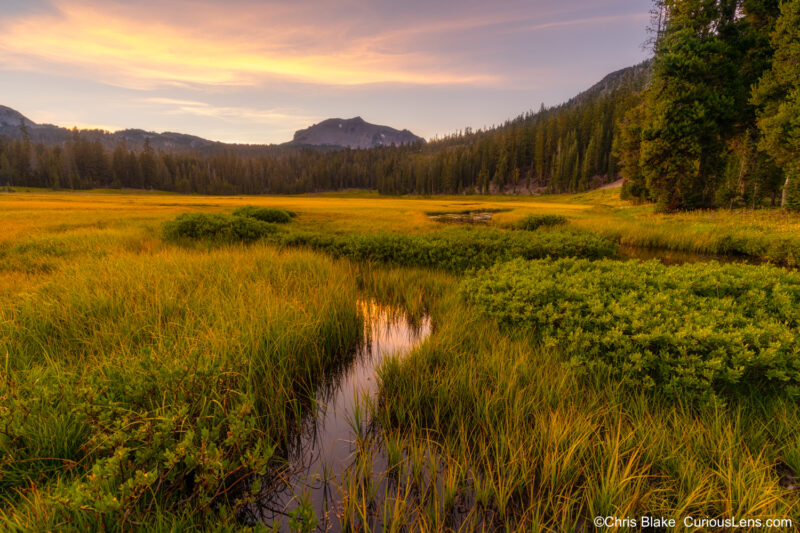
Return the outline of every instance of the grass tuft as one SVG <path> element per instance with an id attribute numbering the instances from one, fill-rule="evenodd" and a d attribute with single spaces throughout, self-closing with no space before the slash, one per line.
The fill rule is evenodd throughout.
<path id="1" fill-rule="evenodd" d="M 173 220 L 164 224 L 163 234 L 166 239 L 174 241 L 182 239 L 205 240 L 216 243 L 253 242 L 278 231 L 278 226 L 255 218 L 220 214 L 187 213 L 180 215 Z"/>
<path id="2" fill-rule="evenodd" d="M 567 224 L 568 220 L 565 216 L 549 214 L 531 214 L 517 221 L 515 228 L 528 231 L 534 231 L 540 228 L 556 226 Z"/>
<path id="3" fill-rule="evenodd" d="M 278 223 L 282 224 L 289 223 L 293 217 L 297 216 L 296 212 L 282 209 L 263 207 L 248 205 L 236 209 L 233 213 L 234 216 L 246 217 L 270 223 Z"/>

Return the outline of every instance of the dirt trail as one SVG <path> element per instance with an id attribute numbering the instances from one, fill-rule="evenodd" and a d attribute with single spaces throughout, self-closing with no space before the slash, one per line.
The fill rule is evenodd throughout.
<path id="1" fill-rule="evenodd" d="M 607 189 L 620 188 L 623 184 L 624 179 L 622 178 L 619 179 L 615 181 L 604 185 L 598 188 L 599 189 Z"/>

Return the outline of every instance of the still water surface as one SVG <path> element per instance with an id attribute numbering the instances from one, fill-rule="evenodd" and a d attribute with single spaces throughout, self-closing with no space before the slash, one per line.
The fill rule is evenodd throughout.
<path id="1" fill-rule="evenodd" d="M 431 334 L 431 317 L 425 316 L 415 322 L 398 309 L 371 302 L 360 302 L 365 321 L 364 339 L 356 349 L 355 356 L 317 391 L 315 399 L 316 409 L 307 416 L 289 451 L 288 464 L 272 479 L 264 498 L 253 511 L 256 515 L 256 520 L 269 526 L 278 520 L 282 522 L 282 531 L 288 531 L 289 513 L 305 501 L 311 502 L 318 524 L 318 531 L 339 531 L 341 527 L 336 516 L 339 495 L 337 485 L 357 458 L 356 434 L 353 424 L 369 425 L 367 403 L 375 398 L 379 389 L 377 370 L 385 359 L 390 356 L 403 357 Z M 374 473 L 377 482 L 383 472 L 378 469 Z"/>

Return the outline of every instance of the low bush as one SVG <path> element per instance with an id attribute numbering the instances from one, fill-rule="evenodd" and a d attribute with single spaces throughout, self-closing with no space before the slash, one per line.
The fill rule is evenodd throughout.
<path id="1" fill-rule="evenodd" d="M 274 242 L 288 246 L 302 245 L 327 252 L 335 256 L 347 257 L 357 261 L 367 261 L 394 265 L 435 268 L 458 272 L 485 267 L 518 257 L 528 259 L 568 257 L 582 257 L 595 259 L 616 256 L 618 246 L 604 238 L 585 233 L 563 232 L 549 232 L 534 235 L 490 229 L 464 227 L 420 235 L 384 234 L 357 234 L 338 236 L 296 232 L 277 233 L 273 238 Z"/>
<path id="2" fill-rule="evenodd" d="M 645 262 L 587 261 L 576 258 L 553 261 L 513 261 L 495 266 L 463 281 L 462 295 L 510 328 L 526 328 L 538 342 L 558 347 L 582 373 L 607 376 L 633 386 L 656 390 L 668 396 L 701 401 L 756 390 L 795 398 L 800 396 L 800 274 L 768 266 L 722 265 L 715 263 L 667 267 L 655 261 Z"/>
<path id="3" fill-rule="evenodd" d="M 270 223 L 289 223 L 293 217 L 296 217 L 296 213 L 291 211 L 275 208 L 251 206 L 244 206 L 237 209 L 233 213 L 234 216 L 247 217 Z"/>
<path id="4" fill-rule="evenodd" d="M 220 214 L 187 213 L 180 215 L 174 219 L 165 223 L 163 230 L 164 236 L 169 240 L 191 239 L 196 240 L 208 240 L 218 242 L 252 242 L 275 232 L 279 229 L 276 225 L 251 217 Z"/>
<path id="5" fill-rule="evenodd" d="M 542 227 L 548 227 L 566 224 L 568 220 L 565 216 L 548 214 L 543 215 L 531 214 L 517 221 L 516 226 L 518 229 L 530 231 L 534 231 Z"/>

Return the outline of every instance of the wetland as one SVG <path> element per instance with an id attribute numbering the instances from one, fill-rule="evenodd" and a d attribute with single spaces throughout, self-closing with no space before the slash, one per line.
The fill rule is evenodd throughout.
<path id="1" fill-rule="evenodd" d="M 32 191 L 0 195 L 0 365 L 0 528 L 12 531 L 47 530 L 167 531 L 184 530 L 368 531 L 587 530 L 593 516 L 635 514 L 798 518 L 800 457 L 799 277 L 794 244 L 800 242 L 800 217 L 771 210 L 730 213 L 701 211 L 665 216 L 607 190 L 589 194 L 526 198 L 490 197 L 461 198 L 303 197 L 211 197 Z M 444 225 L 430 219 L 428 213 L 468 209 L 493 214 L 490 224 Z"/>

